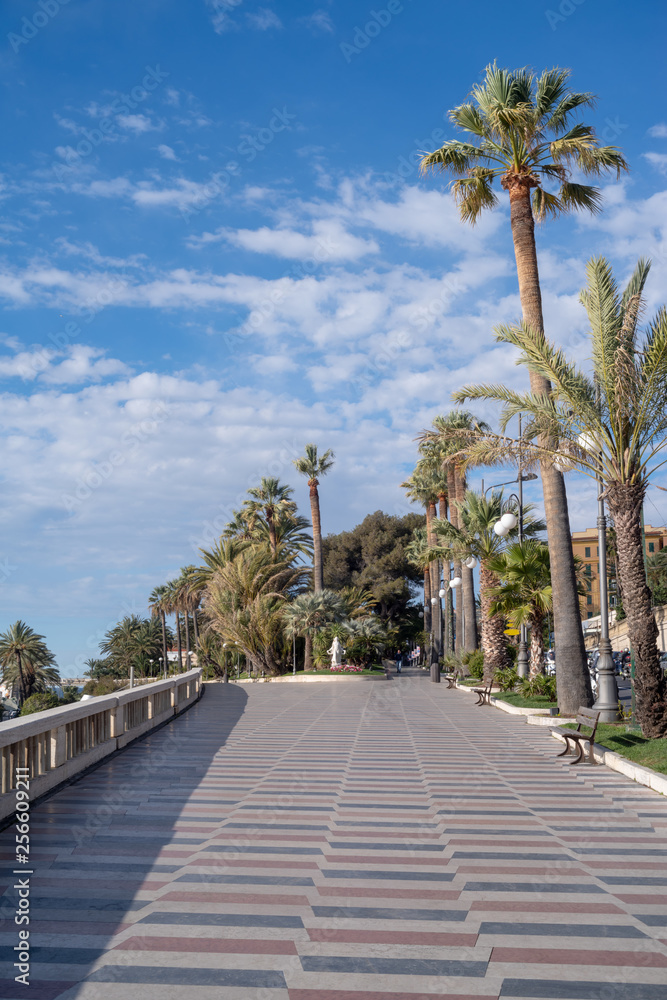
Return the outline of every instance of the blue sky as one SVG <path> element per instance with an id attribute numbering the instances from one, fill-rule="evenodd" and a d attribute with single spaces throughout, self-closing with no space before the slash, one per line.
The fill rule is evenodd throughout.
<path id="1" fill-rule="evenodd" d="M 0 186 L 0 356 L 3 502 L 0 553 L 0 629 L 20 617 L 45 634 L 64 674 L 79 674 L 104 630 L 129 611 L 144 611 L 149 591 L 193 561 L 262 474 L 290 481 L 307 515 L 307 488 L 291 464 L 308 440 L 336 451 L 337 463 L 321 487 L 325 531 L 349 529 L 371 510 L 406 511 L 399 484 L 414 461 L 414 434 L 451 405 L 450 393 L 465 381 L 491 378 L 523 385 L 510 350 L 494 345 L 492 327 L 520 316 L 506 204 L 471 229 L 462 225 L 442 181 L 417 177 L 414 151 L 435 148 L 453 134 L 446 117 L 494 59 L 505 66 L 571 67 L 573 87 L 600 95 L 591 119 L 604 141 L 622 145 L 632 170 L 620 183 L 606 181 L 604 215 L 548 223 L 537 232 L 548 332 L 584 360 L 584 316 L 577 300 L 587 257 L 604 252 L 624 279 L 641 253 L 655 258 L 648 291 L 652 309 L 667 298 L 667 124 L 662 75 L 665 11 L 654 3 L 587 0 L 468 5 L 432 0 L 366 4 L 217 0 L 67 0 L 4 0 L 0 67 L 4 142 Z M 574 478 L 569 485 L 573 528 L 593 524 L 592 490 Z M 664 495 L 651 489 L 645 516 L 654 524 L 667 521 Z"/>

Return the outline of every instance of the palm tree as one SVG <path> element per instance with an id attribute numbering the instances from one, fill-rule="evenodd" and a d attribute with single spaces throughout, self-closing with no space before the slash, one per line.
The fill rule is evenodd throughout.
<path id="1" fill-rule="evenodd" d="M 425 508 L 427 543 L 430 549 L 435 545 L 434 523 L 436 519 L 438 496 L 438 485 L 433 474 L 433 468 L 427 459 L 421 459 L 411 476 L 400 485 L 406 491 L 409 498 Z M 432 557 L 428 566 L 428 573 L 425 577 L 424 608 L 424 627 L 427 634 L 435 639 L 440 635 L 439 622 L 433 620 L 432 607 L 432 599 L 438 597 L 440 587 L 439 570 L 439 559 Z M 434 643 L 430 652 L 431 663 L 438 663 L 439 647 Z"/>
<path id="2" fill-rule="evenodd" d="M 279 673 L 286 654 L 283 609 L 294 590 L 302 585 L 308 572 L 306 568 L 295 565 L 295 559 L 275 559 L 265 546 L 255 546 L 244 550 L 214 573 L 207 586 L 204 598 L 205 632 L 214 632 L 222 641 L 237 642 L 250 664 L 271 674 Z"/>
<path id="3" fill-rule="evenodd" d="M 422 158 L 422 171 L 437 170 L 453 175 L 453 192 L 463 220 L 474 224 L 484 209 L 494 207 L 498 200 L 492 185 L 497 178 L 509 196 L 511 226 L 524 324 L 541 334 L 544 330 L 540 283 L 533 221 L 575 210 L 599 212 L 601 200 L 598 188 L 571 181 L 572 170 L 594 177 L 628 167 L 617 147 L 599 145 L 593 127 L 574 120 L 578 111 L 594 104 L 593 94 L 572 92 L 567 85 L 570 71 L 557 68 L 543 72 L 539 78 L 525 69 L 511 71 L 488 65 L 484 82 L 473 88 L 470 101 L 450 111 L 450 120 L 465 133 L 465 140 L 452 140 Z M 563 477 L 544 451 L 540 462 L 552 573 L 555 642 L 560 663 L 567 666 L 561 680 L 581 698 L 590 687 L 577 595 L 566 492 Z M 548 397 L 552 388 L 548 377 L 531 369 L 530 384 L 533 396 Z M 559 185 L 557 195 L 544 188 L 551 183 Z"/>
<path id="4" fill-rule="evenodd" d="M 450 499 L 450 520 L 458 528 L 458 512 L 455 501 L 461 502 L 465 495 L 467 484 L 461 455 L 466 446 L 477 434 L 490 431 L 489 425 L 479 420 L 466 410 L 455 409 L 446 415 L 436 416 L 433 421 L 433 429 L 424 431 L 419 436 L 421 450 L 430 448 L 435 450 L 446 470 L 448 483 L 447 492 Z M 458 559 L 454 565 L 454 575 L 462 579 L 460 603 L 457 596 L 456 617 L 456 652 L 460 651 L 461 637 L 465 632 L 465 649 L 472 652 L 478 645 L 473 570 Z M 443 514 L 441 497 L 441 519 Z M 462 624 L 465 618 L 465 630 Z"/>
<path id="5" fill-rule="evenodd" d="M 481 642 L 484 653 L 484 675 L 487 683 L 496 670 L 504 668 L 507 664 L 506 638 L 504 634 L 505 625 L 503 616 L 491 612 L 492 590 L 499 585 L 499 577 L 492 567 L 494 558 L 498 556 L 505 544 L 503 539 L 495 533 L 494 526 L 503 513 L 503 493 L 492 491 L 489 495 L 479 494 L 468 489 L 462 502 L 457 501 L 459 520 L 458 528 L 446 521 L 439 521 L 436 527 L 436 533 L 461 559 L 474 556 L 480 564 Z M 524 535 L 532 535 L 544 529 L 544 524 L 530 517 L 531 505 L 524 505 Z"/>
<path id="6" fill-rule="evenodd" d="M 177 657 L 179 672 L 183 670 L 182 653 L 182 636 L 180 619 L 181 599 L 179 580 L 172 580 L 167 582 L 166 587 L 166 593 L 164 597 L 165 605 L 165 610 L 167 614 L 173 614 L 175 618 L 175 633 L 177 645 Z"/>
<path id="7" fill-rule="evenodd" d="M 284 606 L 282 613 L 288 637 L 301 636 L 307 639 L 304 666 L 305 671 L 312 669 L 312 643 L 316 633 L 327 625 L 344 620 L 346 608 L 342 594 L 329 590 L 320 590 L 313 593 L 305 593 L 298 596 Z"/>
<path id="8" fill-rule="evenodd" d="M 313 584 L 315 592 L 324 590 L 323 573 L 321 521 L 319 495 L 318 491 L 319 479 L 329 471 L 334 461 L 334 451 L 328 450 L 319 458 L 316 444 L 308 443 L 305 447 L 305 455 L 295 460 L 294 464 L 298 472 L 307 477 L 310 494 L 310 498 L 313 538 Z"/>
<path id="9" fill-rule="evenodd" d="M 406 556 L 410 562 L 422 571 L 424 575 L 424 613 L 427 614 L 430 607 L 430 574 L 429 567 L 432 560 L 431 550 L 428 543 L 426 527 L 413 529 L 413 539 L 406 547 Z M 429 620 L 425 618 L 424 629 L 429 632 Z M 446 652 L 452 652 L 448 648 Z"/>
<path id="10" fill-rule="evenodd" d="M 249 498 L 244 503 L 244 510 L 248 518 L 251 531 L 258 518 L 264 519 L 268 528 L 271 552 L 275 555 L 277 550 L 276 519 L 281 513 L 289 518 L 296 514 L 296 505 L 292 498 L 293 491 L 291 487 L 281 484 L 277 478 L 267 477 L 262 477 L 259 487 L 250 488 L 248 492 Z"/>
<path id="11" fill-rule="evenodd" d="M 650 265 L 640 260 L 624 292 L 620 294 L 610 264 L 603 258 L 593 258 L 587 265 L 588 286 L 580 296 L 589 317 L 593 378 L 580 369 L 538 331 L 526 325 L 499 328 L 496 338 L 520 349 L 519 361 L 553 384 L 552 397 L 514 393 L 503 385 L 468 387 L 456 394 L 460 398 L 496 399 L 503 403 L 502 429 L 516 412 L 528 413 L 533 420 L 529 436 L 538 442 L 529 446 L 533 462 L 544 458 L 574 468 L 605 484 L 603 490 L 615 527 L 619 575 L 630 640 L 635 659 L 635 685 L 637 716 L 645 736 L 656 737 L 667 734 L 667 682 L 659 663 L 657 631 L 645 569 L 642 506 L 651 477 L 667 460 L 662 455 L 667 434 L 667 310 L 662 307 L 639 340 L 638 321 L 644 302 L 643 291 Z M 488 438 L 474 446 L 478 460 L 493 460 L 516 452 L 516 441 Z M 570 697 L 565 710 L 576 711 L 575 698 Z M 554 586 L 554 613 L 558 596 Z"/>
<path id="12" fill-rule="evenodd" d="M 12 689 L 17 691 L 17 703 L 19 710 L 27 698 L 33 693 L 46 691 L 49 685 L 58 683 L 60 678 L 59 672 L 55 666 L 55 658 L 44 642 L 44 636 L 38 634 L 23 621 L 19 620 L 0 635 L 0 664 L 3 668 L 2 681 Z"/>
<path id="13" fill-rule="evenodd" d="M 530 647 L 530 676 L 544 672 L 544 643 L 543 632 L 546 619 L 553 606 L 548 545 L 534 539 L 528 539 L 509 546 L 489 563 L 489 569 L 498 576 L 501 583 L 490 591 L 491 596 L 490 615 L 502 615 L 514 629 L 529 625 L 531 638 Z"/>
<path id="14" fill-rule="evenodd" d="M 160 585 L 153 590 L 149 598 L 148 606 L 152 616 L 159 616 L 161 624 L 162 634 L 162 642 L 163 664 L 165 672 L 168 670 L 167 643 L 167 637 L 166 614 L 169 613 L 170 606 L 168 589 L 166 585 Z"/>

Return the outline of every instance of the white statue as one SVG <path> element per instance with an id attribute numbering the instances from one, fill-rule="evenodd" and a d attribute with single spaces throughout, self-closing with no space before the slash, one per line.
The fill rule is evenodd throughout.
<path id="1" fill-rule="evenodd" d="M 342 657 L 344 650 L 338 637 L 335 637 L 330 648 L 326 651 L 331 657 L 331 668 L 341 666 L 342 662 Z"/>

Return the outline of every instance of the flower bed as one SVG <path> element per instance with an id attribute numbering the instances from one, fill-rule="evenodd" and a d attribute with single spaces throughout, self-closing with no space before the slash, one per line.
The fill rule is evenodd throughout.
<path id="1" fill-rule="evenodd" d="M 359 673 L 364 672 L 364 668 L 361 666 L 355 666 L 351 664 L 340 664 L 342 665 L 331 666 L 330 669 L 331 672 L 344 673 Z"/>

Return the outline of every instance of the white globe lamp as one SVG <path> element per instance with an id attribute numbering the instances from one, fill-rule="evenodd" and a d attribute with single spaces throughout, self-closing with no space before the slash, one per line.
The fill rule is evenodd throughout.
<path id="1" fill-rule="evenodd" d="M 516 515 L 511 512 L 507 512 L 501 516 L 500 520 L 503 525 L 509 530 L 513 530 L 517 526 L 518 522 Z"/>

